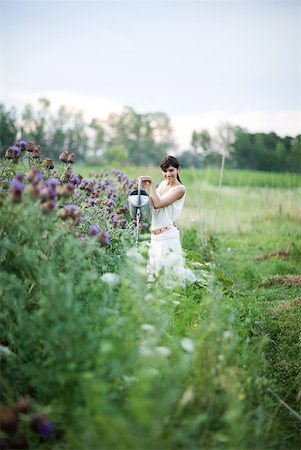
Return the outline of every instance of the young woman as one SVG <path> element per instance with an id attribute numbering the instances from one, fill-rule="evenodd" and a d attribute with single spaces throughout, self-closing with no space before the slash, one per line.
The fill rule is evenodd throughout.
<path id="1" fill-rule="evenodd" d="M 179 174 L 180 167 L 177 159 L 172 156 L 166 156 L 161 163 L 160 166 L 164 180 L 156 187 L 151 177 L 147 176 L 142 176 L 142 186 L 145 189 L 149 183 L 150 191 L 150 199 L 152 207 L 151 236 L 151 241 L 149 251 L 149 258 L 148 265 L 149 279 L 152 280 L 161 272 L 168 276 L 176 278 L 183 282 L 187 276 L 187 268 L 185 271 L 179 232 L 173 222 L 178 219 L 181 213 L 183 207 L 186 194 L 186 190 L 180 179 Z"/>

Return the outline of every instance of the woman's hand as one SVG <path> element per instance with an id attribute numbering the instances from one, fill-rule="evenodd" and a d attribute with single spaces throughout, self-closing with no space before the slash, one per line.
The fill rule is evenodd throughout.
<path id="1" fill-rule="evenodd" d="M 142 177 L 138 177 L 141 179 L 142 183 L 142 188 L 145 189 L 152 183 L 152 178 L 149 176 L 140 176 Z"/>

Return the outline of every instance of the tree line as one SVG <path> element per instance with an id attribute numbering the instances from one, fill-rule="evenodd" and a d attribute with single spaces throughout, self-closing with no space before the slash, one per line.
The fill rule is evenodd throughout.
<path id="1" fill-rule="evenodd" d="M 165 154 L 175 151 L 176 146 L 171 122 L 168 116 L 162 112 L 140 114 L 130 107 L 125 107 L 121 113 L 110 113 L 105 121 L 97 118 L 87 121 L 81 111 L 72 111 L 63 105 L 55 113 L 51 112 L 49 99 L 40 98 L 38 110 L 28 103 L 19 116 L 15 108 L 7 109 L 0 103 L 0 151 L 2 157 L 7 148 L 20 138 L 34 142 L 42 147 L 44 154 L 56 160 L 63 149 L 76 154 L 77 161 L 99 164 L 110 163 L 114 161 L 138 165 L 159 164 Z M 213 136 L 207 129 L 193 130 L 189 148 L 177 154 L 182 167 L 194 166 L 198 168 L 209 165 L 219 166 L 222 152 L 226 154 L 226 164 L 230 167 L 269 171 L 301 172 L 301 135 L 281 137 L 274 133 L 252 133 L 240 127 L 225 123 L 218 126 Z"/>

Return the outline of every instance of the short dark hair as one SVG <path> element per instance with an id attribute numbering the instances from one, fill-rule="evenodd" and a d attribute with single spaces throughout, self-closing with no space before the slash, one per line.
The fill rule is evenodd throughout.
<path id="1" fill-rule="evenodd" d="M 180 166 L 178 161 L 176 157 L 170 155 L 166 155 L 161 162 L 160 167 L 163 171 L 165 171 L 171 166 L 177 169 L 179 169 Z M 178 174 L 177 173 L 177 178 L 180 183 L 182 184 L 182 183 Z"/>

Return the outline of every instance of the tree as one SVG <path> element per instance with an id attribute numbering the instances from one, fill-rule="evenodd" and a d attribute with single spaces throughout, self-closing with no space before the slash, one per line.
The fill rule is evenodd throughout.
<path id="1" fill-rule="evenodd" d="M 6 112 L 4 105 L 0 103 L 0 155 L 3 156 L 6 149 L 16 141 L 17 137 L 17 129 L 16 112 L 15 107 Z"/>
<path id="2" fill-rule="evenodd" d="M 111 113 L 108 118 L 107 123 L 108 127 L 107 148 L 109 152 L 111 147 L 123 145 L 127 151 L 129 162 L 137 165 L 158 164 L 166 153 L 173 145 L 172 132 L 170 120 L 166 114 L 162 113 L 156 113 L 138 114 L 131 107 L 126 107 L 121 114 Z"/>

